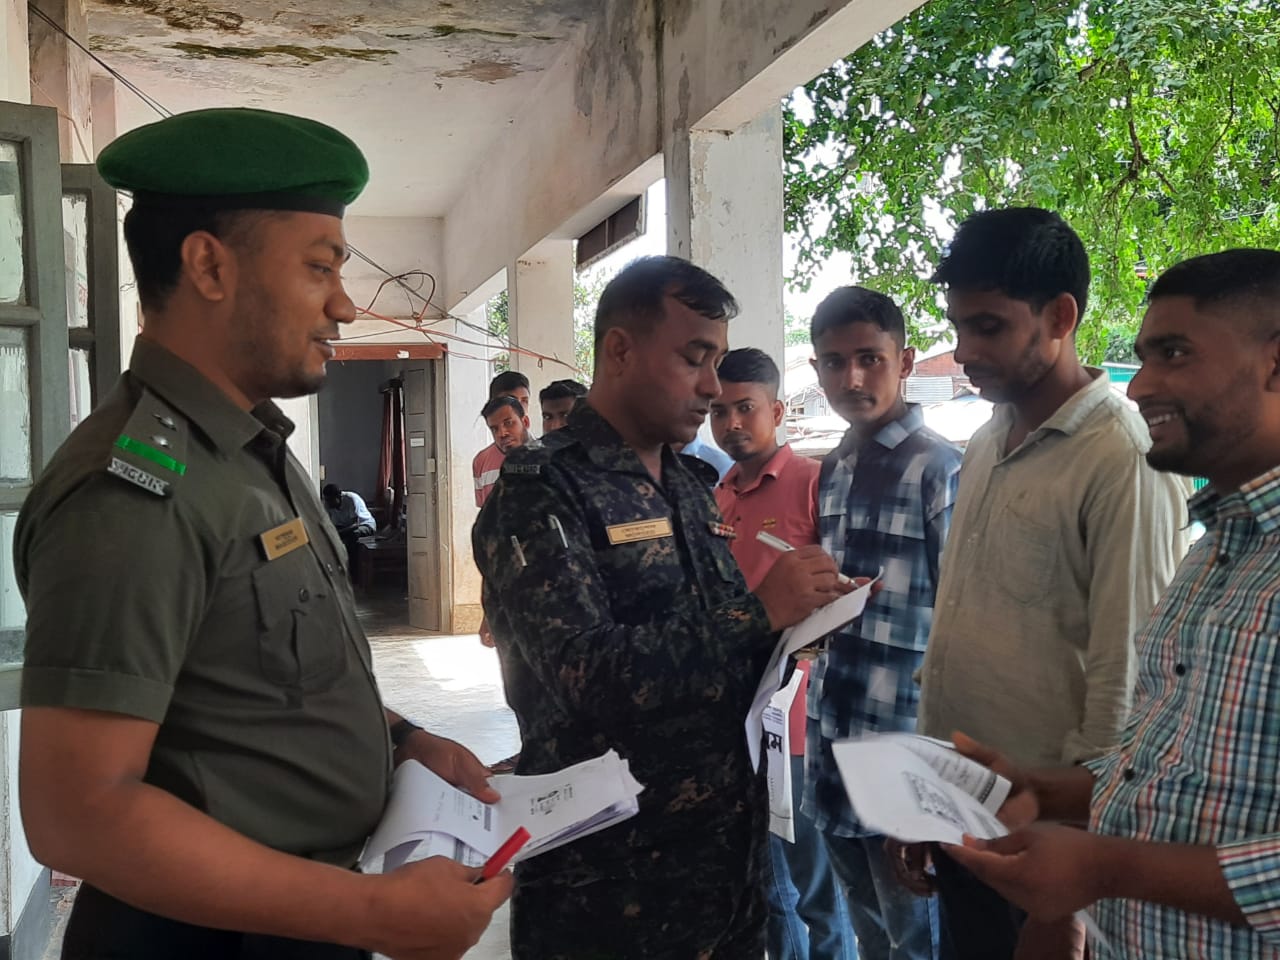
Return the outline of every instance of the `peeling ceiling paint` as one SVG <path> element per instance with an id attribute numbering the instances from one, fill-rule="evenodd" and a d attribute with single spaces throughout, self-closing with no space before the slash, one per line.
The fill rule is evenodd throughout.
<path id="1" fill-rule="evenodd" d="M 86 0 L 91 49 L 173 112 L 210 106 L 243 105 L 300 113 L 331 123 L 353 137 L 370 156 L 371 186 L 352 212 L 373 215 L 442 216 L 476 165 L 476 159 L 526 107 L 539 75 L 556 62 L 579 31 L 589 28 L 605 4 L 599 0 L 351 0 L 213 0 Z M 156 118 L 122 89 L 118 98 L 122 130 Z"/>

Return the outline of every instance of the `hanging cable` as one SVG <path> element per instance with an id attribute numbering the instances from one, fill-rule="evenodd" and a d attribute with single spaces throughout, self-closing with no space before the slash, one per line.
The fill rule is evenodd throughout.
<path id="1" fill-rule="evenodd" d="M 347 247 L 351 254 L 383 274 L 385 279 L 380 283 L 368 307 L 358 313 L 419 332 L 431 339 L 422 326 L 450 320 L 487 337 L 499 340 L 496 348 L 546 362 L 556 363 L 581 375 L 581 370 L 572 364 L 557 358 L 521 348 L 509 338 L 498 338 L 489 331 L 434 304 L 437 282 L 433 274 L 425 270 L 413 270 L 400 274 L 394 274 L 350 243 Z M 173 113 L 148 94 L 78 40 L 33 2 L 28 2 L 28 10 L 92 60 L 163 118 L 171 117 Z M 410 298 L 415 297 L 422 301 L 422 307 L 414 316 L 411 324 L 375 313 L 371 309 L 388 283 L 394 283 Z M 458 342 L 495 350 L 494 344 L 480 342 L 434 330 L 435 335 Z M 425 296 L 406 282 L 410 276 L 421 276 L 431 282 L 430 292 Z M 425 321 L 426 312 L 434 306 L 440 313 L 440 317 Z M 488 361 L 488 358 L 468 356 L 455 351 L 453 355 Z"/>
<path id="2" fill-rule="evenodd" d="M 27 9 L 48 25 L 74 46 L 78 48 L 162 117 L 170 117 L 172 113 L 97 55 L 37 6 L 34 2 L 30 2 Z"/>

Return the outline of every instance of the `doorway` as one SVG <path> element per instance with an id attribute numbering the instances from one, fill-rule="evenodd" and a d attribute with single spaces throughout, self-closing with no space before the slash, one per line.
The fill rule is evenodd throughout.
<path id="1" fill-rule="evenodd" d="M 447 596 L 442 576 L 436 418 L 433 414 L 437 360 L 396 357 L 405 350 L 345 346 L 328 368 L 327 382 L 318 397 L 319 473 L 321 485 L 332 483 L 363 498 L 373 516 L 378 532 L 360 540 L 352 556 L 351 574 L 366 627 L 382 635 L 440 630 L 444 619 L 442 598 Z"/>

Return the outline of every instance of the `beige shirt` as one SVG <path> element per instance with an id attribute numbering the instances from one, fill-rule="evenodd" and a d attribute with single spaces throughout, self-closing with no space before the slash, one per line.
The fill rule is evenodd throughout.
<path id="1" fill-rule="evenodd" d="M 1133 635 L 1165 588 L 1187 547 L 1186 485 L 1181 478 L 1156 472 L 1144 462 L 1150 437 L 1143 419 L 1111 389 L 1105 372 L 1089 368 L 1094 378 L 1008 456 L 1004 451 L 1014 411 L 1003 405 L 969 443 L 962 466 L 951 532 L 943 557 L 933 626 L 923 666 L 919 729 L 928 736 L 947 737 L 959 729 L 1027 764 L 1072 763 L 1101 754 L 1117 739 L 1130 705 L 1135 672 Z"/>

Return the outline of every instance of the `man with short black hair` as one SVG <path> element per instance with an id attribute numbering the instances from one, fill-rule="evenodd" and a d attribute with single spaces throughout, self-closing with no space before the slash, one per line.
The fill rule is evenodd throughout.
<path id="1" fill-rule="evenodd" d="M 1183 489 L 1173 478 L 1153 471 L 1143 458 L 1150 442 L 1142 419 L 1111 389 L 1106 372 L 1081 365 L 1074 343 L 1090 280 L 1088 256 L 1076 233 L 1056 214 L 1033 207 L 984 211 L 964 220 L 933 278 L 946 290 L 947 311 L 956 335 L 955 358 L 980 393 L 997 404 L 991 421 L 976 432 L 965 451 L 951 539 L 938 590 L 936 615 L 922 674 L 920 732 L 943 739 L 962 729 L 1025 764 L 1077 763 L 1099 756 L 1114 745 L 1129 710 L 1135 664 L 1132 636 L 1169 580 L 1185 547 Z M 1010 958 L 1020 935 L 1021 916 L 947 857 L 937 857 L 935 870 L 953 957 Z"/>
<path id="2" fill-rule="evenodd" d="M 505 456 L 496 443 L 492 443 L 476 455 L 473 461 L 476 507 L 482 507 L 490 494 L 497 479 Z M 525 412 L 530 408 L 530 386 L 528 378 L 518 371 L 505 371 L 492 378 L 489 389 L 489 402 L 501 397 L 511 397 L 517 400 Z"/>
<path id="3" fill-rule="evenodd" d="M 1165 272 L 1152 287 L 1136 347 L 1142 366 L 1128 387 L 1151 433 L 1146 459 L 1156 469 L 1209 478 L 1209 486 L 1190 499 L 1190 514 L 1208 530 L 1194 545 L 1138 636 L 1135 702 L 1117 746 L 1081 766 L 1031 771 L 970 743 L 969 752 L 1013 778 L 1014 790 L 1000 814 L 1016 833 L 952 855 L 1036 917 L 1052 921 L 1089 905 L 1106 942 L 1098 954 L 1120 960 L 1179 960 L 1183 958 L 1280 957 L 1280 756 L 1275 742 L 1280 719 L 1280 409 L 1280 251 L 1241 249 L 1186 260 Z M 1028 823 L 1035 819 L 1090 822 L 1089 831 Z"/>
<path id="4" fill-rule="evenodd" d="M 726 328 L 738 305 L 713 276 L 677 257 L 650 257 L 632 263 L 611 281 L 598 302 L 594 384 L 565 427 L 548 435 L 540 446 L 513 450 L 473 532 L 474 552 L 484 578 L 483 603 L 497 641 L 508 699 L 518 717 L 524 745 L 517 772 L 540 775 L 616 748 L 643 786 L 636 818 L 519 864 L 512 910 L 512 949 L 517 960 L 572 958 L 749 958 L 763 954 L 764 905 L 760 881 L 766 848 L 767 796 L 748 755 L 743 722 L 779 631 L 844 592 L 831 559 L 814 545 L 783 555 L 750 594 L 729 548 L 711 493 L 668 447 L 693 438 L 721 389 L 715 369 L 727 348 Z"/>
<path id="5" fill-rule="evenodd" d="M 732 528 L 731 550 L 743 573 L 748 589 L 753 589 L 781 555 L 756 537 L 765 532 L 795 547 L 818 543 L 817 500 L 819 466 L 816 461 L 796 455 L 788 445 L 778 445 L 777 434 L 786 412 L 778 396 L 781 375 L 771 356 L 756 347 L 729 350 L 718 369 L 722 392 L 711 404 L 710 421 L 715 442 L 733 458 L 734 464 L 716 488 L 715 498 L 726 523 Z M 770 875 L 766 883 L 769 909 L 767 944 L 769 960 L 856 960 L 857 950 L 844 896 L 832 870 L 820 832 L 800 807 L 804 781 L 806 700 L 809 660 L 799 660 L 795 667 L 802 675 L 789 716 L 794 842 L 769 835 Z"/>
<path id="6" fill-rule="evenodd" d="M 822 544 L 848 577 L 873 577 L 883 569 L 883 589 L 870 599 L 861 617 L 838 632 L 815 667 L 809 693 L 804 807 L 822 830 L 834 868 L 844 884 L 861 957 L 871 960 L 930 960 L 938 955 L 937 911 L 934 902 L 917 899 L 896 883 L 882 836 L 873 835 L 855 816 L 832 752 L 834 742 L 867 734 L 915 730 L 918 695 L 914 677 L 923 659 L 934 612 L 939 563 L 948 535 L 961 455 L 959 449 L 925 426 L 921 406 L 904 401 L 901 382 L 913 372 L 915 349 L 906 344 L 905 318 L 892 298 L 861 286 L 837 288 L 816 308 L 810 328 L 819 383 L 831 405 L 851 426 L 837 448 L 823 460 L 819 484 L 819 530 Z"/>
<path id="7" fill-rule="evenodd" d="M 369 178 L 365 158 L 348 137 L 316 121 L 260 110 L 222 108 L 179 114 L 125 133 L 100 151 L 97 168 L 109 185 L 134 192 L 124 227 L 146 321 L 125 374 L 53 456 L 22 507 L 14 541 L 15 573 L 27 607 L 19 786 L 27 841 L 38 860 L 82 879 L 62 943 L 62 957 L 131 960 L 368 960 L 371 950 L 397 957 L 460 957 L 478 938 L 509 890 L 509 878 L 478 882 L 480 871 L 437 857 L 373 876 L 352 869 L 387 806 L 393 765 L 414 760 L 487 802 L 496 800 L 484 767 L 461 745 L 429 734 L 382 705 L 337 536 L 309 478 L 286 444 L 293 426 L 270 398 L 310 395 L 322 387 L 341 327 L 357 317 L 339 274 L 349 251 L 341 217 Z"/>
<path id="8" fill-rule="evenodd" d="M 531 441 L 532 437 L 529 432 L 530 421 L 520 401 L 513 397 L 503 395 L 490 400 L 482 409 L 481 414 L 493 437 L 493 441 L 504 456 L 512 450 Z"/>
<path id="9" fill-rule="evenodd" d="M 555 380 L 539 392 L 539 402 L 542 413 L 542 427 L 544 436 L 567 425 L 569 416 L 578 400 L 586 396 L 588 388 L 577 381 L 570 379 Z"/>

